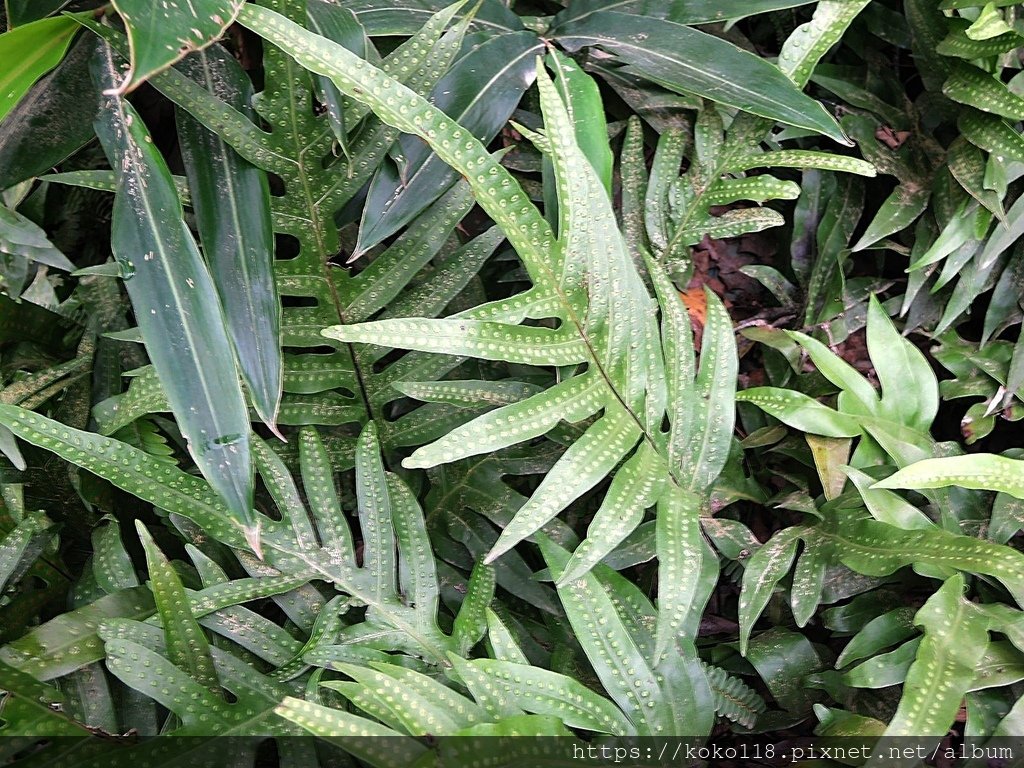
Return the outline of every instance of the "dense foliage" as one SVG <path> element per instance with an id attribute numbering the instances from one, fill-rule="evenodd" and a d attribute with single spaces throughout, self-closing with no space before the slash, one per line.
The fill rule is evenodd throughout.
<path id="1" fill-rule="evenodd" d="M 598 744 L 609 737 L 684 736 L 700 742 L 817 735 L 914 736 L 926 744 L 1024 734 L 1024 452 L 1017 423 L 1024 414 L 1024 187 L 1024 20 L 1014 3 L 977 0 L 766 0 L 461 2 L 354 0 L 7 1 L 0 90 L 0 755 L 49 764 L 106 765 L 113 759 L 163 766 L 209 759 L 224 736 L 273 736 L 232 745 L 231 763 L 408 765 L 483 760 L 438 735 L 560 735 Z M 501 764 L 529 764 L 512 747 Z"/>

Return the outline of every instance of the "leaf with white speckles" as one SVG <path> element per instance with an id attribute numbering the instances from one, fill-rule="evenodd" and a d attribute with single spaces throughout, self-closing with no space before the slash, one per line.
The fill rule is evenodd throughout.
<path id="1" fill-rule="evenodd" d="M 669 485 L 658 504 L 657 527 L 657 550 L 659 565 L 658 622 L 657 620 L 655 658 L 660 659 L 679 637 L 683 637 L 683 627 L 699 595 L 708 591 L 701 589 L 703 551 L 700 521 L 700 500 L 696 495 L 674 485 Z M 684 637 L 688 641 L 694 638 Z"/>
<path id="2" fill-rule="evenodd" d="M 0 661 L 10 665 L 41 680 L 48 680 L 65 675 L 90 663 L 102 659 L 104 655 L 103 644 L 95 632 L 103 620 L 115 617 L 142 619 L 152 615 L 155 609 L 152 596 L 148 588 L 139 586 L 107 595 L 92 603 L 62 614 L 35 628 L 20 638 L 0 648 Z"/>
<path id="3" fill-rule="evenodd" d="M 122 93 L 128 92 L 153 75 L 169 67 L 192 51 L 200 50 L 216 41 L 233 22 L 244 0 L 161 0 L 155 3 L 148 0 L 114 0 L 114 6 L 124 21 L 131 47 L 131 68 L 117 88 Z"/>
<path id="4" fill-rule="evenodd" d="M 905 530 L 873 520 L 860 520 L 840 519 L 836 535 L 836 557 L 847 566 L 863 574 L 874 576 L 888 575 L 907 565 L 920 564 L 958 569 L 962 571 L 992 576 L 1001 582 L 1019 605 L 1024 606 L 1024 554 L 1010 547 L 937 528 Z"/>
<path id="5" fill-rule="evenodd" d="M 419 757 L 427 752 L 427 747 L 416 740 L 370 719 L 289 696 L 275 710 L 279 716 L 296 724 L 308 732 L 340 747 L 362 760 L 379 768 L 389 768 L 395 765 L 413 765 Z"/>
<path id="6" fill-rule="evenodd" d="M 752 403 L 789 426 L 802 431 L 829 437 L 855 437 L 861 435 L 862 429 L 857 420 L 846 414 L 832 409 L 798 391 L 772 387 L 755 387 L 737 392 L 736 401 Z"/>
<path id="7" fill-rule="evenodd" d="M 1019 499 L 1024 499 L 1024 461 L 988 453 L 928 459 L 905 467 L 889 477 L 875 484 L 875 488 L 896 489 L 926 489 L 953 486 L 975 489 L 991 490 L 1008 494 Z"/>
<path id="8" fill-rule="evenodd" d="M 778 150 L 759 154 L 744 155 L 728 162 L 724 171 L 744 171 L 756 168 L 785 168 L 808 169 L 813 168 L 855 174 L 870 177 L 876 176 L 877 172 L 874 166 L 862 159 L 810 150 Z"/>
<path id="9" fill-rule="evenodd" d="M 663 707 L 659 706 L 661 691 L 655 674 L 628 631 L 606 590 L 592 571 L 559 588 L 558 592 L 573 630 L 606 691 L 626 715 L 641 735 L 662 735 L 670 733 L 672 726 Z M 545 559 L 557 579 L 568 560 L 568 553 L 543 537 L 540 542 Z"/>
<path id="10" fill-rule="evenodd" d="M 762 613 L 779 582 L 788 572 L 795 558 L 799 541 L 808 532 L 807 528 L 798 526 L 785 529 L 775 535 L 752 555 L 745 565 L 742 588 L 739 604 L 740 644 L 741 653 L 745 653 L 753 627 Z"/>
<path id="11" fill-rule="evenodd" d="M 976 667 L 984 655 L 989 642 L 989 619 L 963 596 L 965 584 L 962 575 L 949 578 L 915 615 L 914 623 L 924 628 L 924 636 L 908 673 L 898 708 L 883 736 L 911 736 L 920 740 L 923 748 L 930 750 L 953 724 L 965 693 L 974 681 Z M 876 758 L 868 763 L 869 767 L 916 765 L 918 761 L 895 761 Z"/>
<path id="12" fill-rule="evenodd" d="M 360 684 L 360 693 L 369 696 L 386 709 L 408 734 L 419 736 L 428 734 L 442 735 L 456 731 L 484 720 L 484 712 L 463 696 L 425 675 L 409 670 L 373 663 L 373 669 L 350 664 L 336 663 L 334 667 Z M 324 687 L 335 687 L 329 681 Z"/>
<path id="13" fill-rule="evenodd" d="M 52 535 L 53 523 L 42 513 L 32 513 L 21 520 L 5 535 L 0 540 L 0 590 L 12 585 L 25 574 L 36 558 L 42 554 L 44 547 Z"/>
<path id="14" fill-rule="evenodd" d="M 569 727 L 622 736 L 635 734 L 633 726 L 612 703 L 566 675 L 526 665 L 487 659 L 479 659 L 465 663 L 487 678 L 488 683 L 523 711 L 557 717 Z"/>
<path id="15" fill-rule="evenodd" d="M 102 525 L 93 530 L 91 538 L 93 549 L 92 569 L 97 584 L 108 593 L 137 586 L 139 582 L 130 556 L 126 550 L 122 541 L 119 522 L 112 516 Z"/>
<path id="16" fill-rule="evenodd" d="M 486 612 L 494 596 L 496 580 L 494 567 L 485 565 L 479 560 L 473 568 L 465 596 L 453 626 L 452 638 L 462 656 L 468 656 L 473 647 L 482 639 L 487 630 Z"/>
<path id="17" fill-rule="evenodd" d="M 309 34 L 266 8 L 246 7 L 239 18 L 312 71 L 327 76 L 349 97 L 368 104 L 383 121 L 423 138 L 440 157 L 464 175 L 481 206 L 503 230 L 524 263 L 534 285 L 533 291 L 443 320 L 397 319 L 331 327 L 323 332 L 329 338 L 454 355 L 549 366 L 587 363 L 598 393 L 581 418 L 605 408 L 606 414 L 574 453 L 586 461 L 599 438 L 608 442 L 598 453 L 607 454 L 591 473 L 567 462 L 558 472 L 561 481 L 572 479 L 571 487 L 558 488 L 552 483 L 542 486 L 542 495 L 522 510 L 491 555 L 492 559 L 538 529 L 575 498 L 605 477 L 632 449 L 642 433 L 661 420 L 665 398 L 654 304 L 631 260 L 601 180 L 576 143 L 565 104 L 543 69 L 537 71 L 546 128 L 545 148 L 550 151 L 558 195 L 561 237 L 559 241 L 509 173 L 464 129 L 383 72 L 337 45 Z M 426 466 L 510 445 L 546 431 L 551 417 L 542 417 L 524 434 L 502 435 L 497 421 L 516 411 L 544 403 L 544 394 L 524 401 L 484 416 L 445 439 L 444 445 L 428 446 L 408 460 L 407 466 Z M 562 321 L 559 329 L 518 325 L 525 318 L 557 317 Z M 536 296 L 536 303 L 527 305 L 525 296 Z"/>
<path id="18" fill-rule="evenodd" d="M 638 449 L 617 471 L 601 504 L 588 527 L 586 539 L 577 547 L 559 580 L 560 585 L 580 577 L 614 550 L 640 523 L 647 508 L 653 505 L 662 492 L 666 481 L 666 473 L 662 458 L 645 441 Z"/>
<path id="19" fill-rule="evenodd" d="M 596 485 L 613 470 L 636 444 L 641 437 L 639 429 L 623 413 L 611 413 L 600 419 L 572 445 L 547 474 L 531 498 L 517 513 L 515 518 L 507 525 L 485 560 L 490 563 L 524 539 L 540 529 L 566 507 Z"/>
<path id="20" fill-rule="evenodd" d="M 141 522 L 137 522 L 137 527 L 146 555 L 151 587 L 159 616 L 164 629 L 166 649 L 170 660 L 197 683 L 218 697 L 222 695 L 207 639 L 191 610 L 181 581 L 169 562 L 156 545 L 148 531 Z"/>

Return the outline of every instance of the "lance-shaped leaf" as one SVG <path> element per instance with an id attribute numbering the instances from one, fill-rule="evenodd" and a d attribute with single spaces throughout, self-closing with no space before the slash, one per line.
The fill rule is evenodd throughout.
<path id="1" fill-rule="evenodd" d="M 913 622 L 924 629 L 924 635 L 907 675 L 899 705 L 884 734 L 888 737 L 909 736 L 922 740 L 921 746 L 926 750 L 933 748 L 950 728 L 960 708 L 963 697 L 974 681 L 977 666 L 982 659 L 989 644 L 989 618 L 963 596 L 964 580 L 961 574 L 947 580 L 916 614 Z M 867 764 L 873 768 L 894 765 L 917 765 L 918 759 L 895 761 L 876 757 Z"/>
<path id="2" fill-rule="evenodd" d="M 45 684 L 28 674 L 0 661 L 0 703 L 5 718 L 0 728 L 0 737 L 9 742 L 3 746 L 6 750 L 13 746 L 22 749 L 37 746 L 32 743 L 40 737 L 71 736 L 85 736 L 89 731 L 60 711 L 66 699 L 59 689 Z M 22 740 L 16 737 L 29 737 Z"/>
<path id="3" fill-rule="evenodd" d="M 420 742 L 374 720 L 300 699 L 288 695 L 275 710 L 277 715 L 296 724 L 308 732 L 338 746 L 363 761 L 378 768 L 388 768 L 395 765 L 415 765 L 418 758 L 428 753 L 428 748 Z"/>
<path id="4" fill-rule="evenodd" d="M 280 347 L 280 302 L 274 282 L 273 269 L 274 241 L 271 220 L 269 187 L 266 174 L 240 157 L 224 140 L 179 108 L 176 112 L 179 142 L 189 182 L 190 196 L 206 260 L 224 311 L 226 324 L 236 352 L 241 373 L 258 416 L 274 430 L 280 403 L 283 371 Z M 220 46 L 214 46 L 185 59 L 180 69 L 232 107 L 251 117 L 252 85 L 243 70 Z"/>
<path id="5" fill-rule="evenodd" d="M 1019 605 L 1024 605 L 1024 554 L 1010 547 L 937 528 L 906 530 L 872 520 L 859 520 L 841 519 L 835 537 L 835 555 L 844 564 L 858 572 L 873 576 L 887 575 L 907 565 L 918 564 L 956 568 L 963 571 L 991 576 L 999 580 Z"/>
<path id="6" fill-rule="evenodd" d="M 816 5 L 813 18 L 793 31 L 785 42 L 779 57 L 779 67 L 792 81 L 801 87 L 806 85 L 819 61 L 840 39 L 850 24 L 868 4 L 871 0 L 823 0 Z"/>
<path id="7" fill-rule="evenodd" d="M 313 0 L 307 3 L 307 17 L 310 29 L 320 35 L 336 42 L 360 56 L 366 57 L 370 45 L 364 30 L 351 10 L 325 0 Z M 328 79 L 317 75 L 316 80 L 320 99 L 326 108 L 331 127 L 342 151 L 348 156 L 349 150 L 348 129 L 345 118 L 345 107 L 342 96 Z"/>
<path id="8" fill-rule="evenodd" d="M 253 479 L 249 446 L 249 420 L 220 303 L 206 267 L 182 217 L 182 207 L 166 165 L 140 117 L 123 97 L 113 94 L 100 112 L 95 127 L 120 183 L 113 210 L 112 250 L 127 278 L 125 284 L 149 354 L 195 462 L 212 486 L 218 491 L 237 520 L 249 528 L 252 523 Z M 93 61 L 95 75 L 105 86 L 113 83 L 118 71 L 113 52 L 107 49 Z"/>
<path id="9" fill-rule="evenodd" d="M 567 616 L 575 634 L 607 692 L 629 719 L 640 734 L 660 735 L 672 727 L 664 707 L 659 706 L 662 697 L 658 679 L 608 592 L 592 571 L 558 589 Z M 542 553 L 557 578 L 568 561 L 568 553 L 542 536 L 540 540 Z"/>
<path id="10" fill-rule="evenodd" d="M 779 582 L 788 572 L 795 558 L 800 538 L 807 534 L 808 529 L 803 527 L 793 527 L 776 534 L 753 554 L 746 564 L 739 604 L 740 646 L 741 653 L 746 653 L 750 635 L 754 625 L 766 606 Z"/>
<path id="11" fill-rule="evenodd" d="M 886 479 L 875 484 L 875 488 L 908 489 L 927 489 L 954 486 L 973 489 L 991 490 L 1008 494 L 1019 499 L 1024 499 L 1024 461 L 988 453 L 928 459 L 907 466 Z"/>
<path id="12" fill-rule="evenodd" d="M 523 664 L 487 659 L 467 661 L 451 656 L 456 671 L 478 699 L 477 690 L 483 695 L 500 697 L 506 704 L 531 713 L 558 717 L 569 727 L 616 735 L 630 735 L 636 732 L 634 727 L 615 705 L 572 678 L 559 673 Z"/>
<path id="13" fill-rule="evenodd" d="M 656 641 L 655 658 L 660 660 L 669 649 L 675 646 L 677 639 L 691 641 L 696 638 L 685 636 L 688 620 L 703 592 L 705 600 L 710 590 L 701 590 L 702 564 L 704 553 L 700 522 L 700 498 L 670 482 L 658 504 L 658 514 L 656 520 L 656 537 L 659 569 L 658 618 L 656 629 Z M 703 605 L 699 605 L 696 612 L 702 613 Z"/>
<path id="14" fill-rule="evenodd" d="M 914 429 L 925 431 L 929 429 L 939 407 L 938 384 L 933 370 L 922 352 L 907 339 L 900 335 L 877 299 L 873 295 L 869 301 L 867 327 L 867 342 L 869 355 L 878 375 L 882 387 L 881 414 Z M 908 397 L 907 392 L 914 392 L 914 397 Z"/>
<path id="15" fill-rule="evenodd" d="M 616 473 L 601 505 L 587 529 L 587 538 L 577 547 L 559 579 L 560 586 L 578 578 L 603 559 L 628 537 L 641 523 L 645 512 L 662 494 L 667 478 L 666 468 L 662 459 L 648 443 L 644 442 Z"/>
<path id="16" fill-rule="evenodd" d="M 120 84 L 108 83 L 106 87 L 125 93 L 133 89 L 146 79 L 179 61 L 192 51 L 201 50 L 216 41 L 233 22 L 244 0 L 163 0 L 157 4 L 146 0 L 115 0 L 114 6 L 124 21 L 130 45 L 131 65 Z"/>
<path id="17" fill-rule="evenodd" d="M 461 655 L 466 657 L 471 650 L 483 637 L 487 630 L 487 619 L 486 612 L 494 596 L 496 581 L 495 569 L 478 561 L 473 569 L 464 599 L 453 626 L 452 637 Z"/>
<path id="18" fill-rule="evenodd" d="M 613 53 L 634 66 L 646 77 L 666 87 L 700 95 L 763 117 L 819 132 L 844 144 L 850 143 L 843 131 L 823 107 L 798 89 L 777 67 L 717 37 L 673 22 L 607 11 L 601 11 L 559 27 L 559 42 L 571 49 L 587 46 L 598 46 Z M 741 78 L 736 77 L 737 72 L 747 73 Z"/>
<path id="19" fill-rule="evenodd" d="M 65 271 L 73 271 L 75 267 L 48 239 L 45 232 L 30 219 L 0 204 L 0 254 L 10 255 Z"/>
<path id="20" fill-rule="evenodd" d="M 696 24 L 713 23 L 742 18 L 746 16 L 806 5 L 813 0 L 689 0 L 685 3 L 662 3 L 649 0 L 577 0 L 556 15 L 552 21 L 552 30 L 557 32 L 560 25 L 583 18 L 601 11 L 616 10 L 622 13 L 638 14 L 658 18 L 668 18 L 680 24 Z"/>
<path id="21" fill-rule="evenodd" d="M 45 544 L 50 537 L 47 533 L 53 526 L 50 520 L 42 513 L 33 513 L 18 522 L 15 527 L 0 538 L 0 590 L 15 582 L 23 576 L 36 558 L 41 555 Z"/>
<path id="22" fill-rule="evenodd" d="M 958 62 L 943 87 L 943 92 L 951 99 L 983 111 L 1018 121 L 1024 118 L 1024 98 L 1010 91 L 1004 83 L 983 70 L 965 62 Z"/>
<path id="23" fill-rule="evenodd" d="M 193 680 L 216 696 L 221 695 L 218 679 L 210 653 L 209 642 L 189 608 L 184 588 L 179 577 L 164 554 L 160 550 L 141 521 L 137 521 L 136 526 L 145 551 L 151 588 L 164 631 L 164 639 L 169 659 Z"/>
<path id="24" fill-rule="evenodd" d="M 804 394 L 794 390 L 772 387 L 755 387 L 738 392 L 736 396 L 737 401 L 752 403 L 789 426 L 809 433 L 836 438 L 860 436 L 862 429 L 856 419 L 844 413 L 832 409 Z"/>
<path id="25" fill-rule="evenodd" d="M 471 50 L 454 63 L 451 69 L 435 86 L 431 99 L 436 106 L 485 144 L 490 142 L 505 124 L 534 78 L 536 56 L 543 52 L 542 42 L 533 34 L 524 31 L 492 37 Z M 458 179 L 458 175 L 423 143 L 404 136 L 400 141 L 404 162 L 400 173 L 388 172 L 388 166 L 381 166 L 367 194 L 368 201 L 381 200 L 381 205 L 367 204 L 362 215 L 356 254 L 367 250 L 408 224 L 442 192 Z"/>
<path id="26" fill-rule="evenodd" d="M 54 70 L 36 82 L 3 119 L 3 129 L 0 133 L 0 187 L 7 188 L 33 177 L 41 175 L 92 139 L 94 135 L 91 124 L 99 99 L 99 93 L 89 74 L 88 62 L 94 48 L 102 43 L 94 37 L 86 35 L 78 39 Z M 46 131 L 40 131 L 40 121 L 45 123 Z"/>
<path id="27" fill-rule="evenodd" d="M 0 75 L 0 121 L 4 118 L 37 80 L 58 64 L 65 54 L 78 27 L 72 17 L 62 17 L 42 19 L 18 27 L 0 36 L 0 59 L 6 62 L 4 70 Z"/>

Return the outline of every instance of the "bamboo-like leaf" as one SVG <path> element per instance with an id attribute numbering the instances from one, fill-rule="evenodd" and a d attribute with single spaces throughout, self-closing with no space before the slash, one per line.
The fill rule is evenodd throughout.
<path id="1" fill-rule="evenodd" d="M 36 81 L 59 63 L 65 54 L 78 27 L 73 17 L 61 17 L 41 19 L 17 27 L 0 36 L 0 56 L 8 65 L 0 76 L 0 121 L 8 114 Z"/>
<path id="2" fill-rule="evenodd" d="M 927 431 L 938 410 L 939 402 L 937 381 L 929 363 L 921 351 L 898 333 L 878 300 L 872 297 L 869 303 L 867 337 L 868 351 L 882 386 L 881 409 L 886 416 L 917 430 Z M 905 395 L 912 390 L 916 395 L 911 399 Z"/>
<path id="3" fill-rule="evenodd" d="M 119 171 L 119 193 L 115 196 L 112 248 L 127 278 L 126 285 L 150 356 L 196 464 L 225 501 L 232 514 L 252 532 L 253 479 L 249 451 L 249 421 L 220 304 L 208 272 L 182 217 L 181 205 L 162 156 L 156 150 L 141 118 L 122 96 L 111 95 L 96 122 L 96 128 L 113 167 Z M 109 50 L 94 62 L 96 75 L 103 84 L 112 85 L 118 69 Z"/>
<path id="4" fill-rule="evenodd" d="M 190 52 L 203 49 L 217 40 L 233 22 L 244 0 L 169 0 L 156 6 L 146 0 L 115 0 L 114 6 L 125 23 L 131 50 L 131 67 L 120 84 L 115 86 L 118 93 L 126 93 L 147 79 L 185 57 Z M 114 83 L 107 83 L 108 87 L 114 87 Z"/>
<path id="5" fill-rule="evenodd" d="M 505 124 L 534 78 L 536 57 L 544 51 L 540 42 L 534 33 L 523 31 L 515 33 L 495 35 L 461 57 L 435 87 L 430 101 L 485 144 L 490 142 Z M 379 170 L 368 193 L 368 201 L 383 199 L 383 205 L 364 207 L 356 253 L 363 252 L 408 224 L 442 192 L 458 179 L 458 175 L 424 144 L 408 139 L 401 142 L 405 164 L 397 179 Z"/>
<path id="6" fill-rule="evenodd" d="M 816 131 L 845 144 L 849 141 L 835 122 L 822 107 L 800 91 L 775 67 L 753 59 L 750 54 L 705 33 L 673 22 L 607 11 L 601 11 L 559 27 L 559 41 L 571 49 L 586 46 L 599 46 L 614 53 L 637 68 L 647 77 L 667 87 L 701 95 L 760 116 Z M 748 72 L 750 81 L 740 82 L 730 74 L 738 71 Z"/>
<path id="7" fill-rule="evenodd" d="M 306 9 L 309 28 L 316 33 L 337 43 L 361 57 L 367 57 L 370 44 L 364 30 L 351 10 L 323 0 L 314 0 L 307 3 Z M 317 76 L 316 81 L 320 98 L 326 108 L 331 127 L 343 153 L 350 155 L 348 131 L 351 126 L 346 125 L 344 99 L 328 78 Z"/>
<path id="8" fill-rule="evenodd" d="M 566 106 L 569 118 L 573 125 L 575 138 L 581 152 L 591 164 L 608 194 L 612 194 L 613 157 L 608 142 L 608 131 L 604 109 L 597 83 L 585 73 L 577 63 L 556 49 L 550 49 L 547 61 L 548 65 L 555 74 L 554 82 Z"/>
<path id="9" fill-rule="evenodd" d="M 226 326 L 236 351 L 239 367 L 257 414 L 273 431 L 280 403 L 283 371 L 280 347 L 280 302 L 273 279 L 273 237 L 267 174 L 241 158 L 224 140 L 179 108 L 176 112 L 179 141 L 202 245 L 215 287 L 223 305 Z M 252 85 L 243 70 L 221 47 L 214 46 L 185 59 L 180 69 L 231 106 L 251 118 Z"/>
<path id="10" fill-rule="evenodd" d="M 18 257 L 69 272 L 74 270 L 75 266 L 50 242 L 42 228 L 29 219 L 15 211 L 0 204 L 0 253 Z"/>
<path id="11" fill-rule="evenodd" d="M 834 384 L 843 390 L 840 400 L 842 410 L 847 413 L 856 413 L 875 414 L 879 413 L 879 396 L 868 380 L 849 364 L 816 339 L 803 333 L 790 331 L 786 333 L 803 347 L 819 372 Z"/>

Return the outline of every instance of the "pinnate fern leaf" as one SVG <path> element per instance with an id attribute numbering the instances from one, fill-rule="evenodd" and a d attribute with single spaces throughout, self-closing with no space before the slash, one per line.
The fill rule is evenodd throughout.
<path id="1" fill-rule="evenodd" d="M 324 332 L 328 337 L 426 351 L 550 365 L 587 364 L 587 371 L 555 389 L 494 411 L 462 428 L 457 435 L 417 450 L 407 465 L 421 467 L 509 446 L 548 430 L 567 403 L 574 419 L 601 415 L 554 469 L 538 491 L 507 528 L 487 559 L 491 561 L 536 531 L 630 456 L 639 441 L 655 441 L 666 401 L 656 308 L 631 260 L 601 181 L 576 145 L 566 109 L 550 79 L 540 70 L 539 83 L 559 201 L 559 241 L 507 172 L 467 133 L 385 74 L 273 14 L 253 8 L 241 18 L 313 71 L 330 77 L 337 87 L 354 98 L 368 100 L 382 119 L 421 137 L 467 178 L 480 203 L 504 231 L 522 259 L 534 285 L 526 294 L 471 310 L 448 320 L 403 320 L 336 326 Z M 559 329 L 519 325 L 526 317 L 557 319 Z"/>

